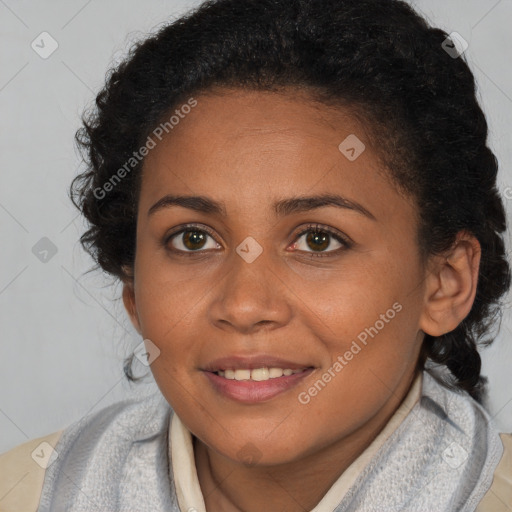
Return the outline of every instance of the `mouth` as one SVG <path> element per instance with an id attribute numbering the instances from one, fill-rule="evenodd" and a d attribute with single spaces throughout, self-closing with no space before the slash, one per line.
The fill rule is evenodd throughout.
<path id="1" fill-rule="evenodd" d="M 231 369 L 219 370 L 212 373 L 229 380 L 235 380 L 240 381 L 249 380 L 257 382 L 260 382 L 300 373 L 304 372 L 310 368 L 295 369 L 287 368 L 281 368 L 273 367 L 269 368 L 265 367 L 253 369 Z"/>
<path id="2" fill-rule="evenodd" d="M 201 370 L 214 392 L 226 398 L 247 404 L 256 403 L 267 401 L 296 386 L 315 370 L 313 366 L 264 355 L 250 357 L 236 356 L 214 360 Z"/>

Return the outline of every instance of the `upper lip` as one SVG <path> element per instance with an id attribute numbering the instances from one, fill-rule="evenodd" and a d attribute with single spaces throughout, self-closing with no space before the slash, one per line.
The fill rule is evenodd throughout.
<path id="1" fill-rule="evenodd" d="M 215 372 L 220 370 L 233 369 L 255 369 L 267 367 L 267 368 L 298 369 L 302 369 L 311 367 L 311 365 L 290 361 L 277 357 L 265 354 L 261 354 L 257 355 L 248 355 L 244 356 L 240 355 L 234 355 L 215 359 L 207 364 L 203 369 L 204 371 Z"/>

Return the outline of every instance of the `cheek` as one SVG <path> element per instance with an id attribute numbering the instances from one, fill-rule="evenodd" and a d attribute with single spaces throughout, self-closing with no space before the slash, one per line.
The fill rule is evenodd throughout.
<path id="1" fill-rule="evenodd" d="M 168 393 L 178 389 L 185 373 L 195 364 L 193 345 L 200 340 L 199 335 L 201 331 L 197 328 L 198 312 L 202 310 L 205 290 L 200 288 L 199 284 L 194 280 L 183 279 L 178 276 L 172 279 L 153 265 L 143 265 L 141 260 L 141 267 L 137 275 L 136 292 L 136 300 L 142 336 L 152 341 L 160 351 L 158 358 L 151 365 L 151 370 L 154 376 L 165 395 L 169 398 Z"/>
<path id="2" fill-rule="evenodd" d="M 313 330 L 315 326 L 323 330 L 326 339 L 343 340 L 356 338 L 364 329 L 374 325 L 377 321 L 381 323 L 380 316 L 389 311 L 389 317 L 393 319 L 396 313 L 392 304 L 404 302 L 406 288 L 403 275 L 387 262 L 380 262 L 367 256 L 366 260 L 354 258 L 332 271 L 312 269 L 297 269 L 288 276 L 283 276 L 293 293 L 294 301 L 298 309 L 301 320 L 308 319 Z"/>
<path id="3" fill-rule="evenodd" d="M 301 280 L 295 279 L 294 294 L 298 297 L 310 297 L 300 308 L 301 323 L 306 324 L 314 336 L 320 340 L 329 357 L 328 366 L 336 376 L 336 384 L 330 385 L 333 395 L 333 404 L 337 403 L 336 396 L 356 409 L 362 405 L 358 403 L 359 398 L 352 393 L 354 389 L 368 390 L 368 396 L 373 396 L 377 403 L 385 395 L 387 387 L 394 389 L 401 378 L 416 362 L 421 342 L 418 338 L 418 323 L 421 312 L 421 288 L 414 284 L 420 279 L 418 267 L 407 266 L 402 262 L 388 257 L 379 259 L 374 253 L 374 263 L 355 264 L 346 270 L 338 272 L 325 281 Z M 333 366 L 340 356 L 341 360 L 336 372 Z"/>
<path id="4" fill-rule="evenodd" d="M 169 258 L 163 252 L 150 249 L 149 244 L 141 241 L 137 249 L 137 256 L 135 270 L 136 281 L 135 286 L 137 307 L 145 335 L 152 335 L 157 339 L 165 338 L 162 333 L 170 332 L 176 326 L 188 318 L 195 308 L 205 297 L 208 293 L 208 288 L 201 265 L 194 265 L 193 269 L 186 270 L 178 265 L 172 265 Z"/>
<path id="5" fill-rule="evenodd" d="M 313 416 L 317 425 L 321 425 L 318 432 L 310 434 L 320 443 L 339 435 L 340 429 L 345 429 L 345 435 L 358 429 L 395 396 L 399 387 L 413 370 L 417 361 L 422 340 L 418 336 L 415 307 L 404 301 L 394 303 L 388 308 L 376 309 L 370 314 L 340 316 L 338 322 L 339 335 L 323 339 L 330 356 L 330 361 L 307 386 L 297 390 L 297 397 L 301 405 L 298 412 L 301 417 L 297 424 L 309 421 Z"/>

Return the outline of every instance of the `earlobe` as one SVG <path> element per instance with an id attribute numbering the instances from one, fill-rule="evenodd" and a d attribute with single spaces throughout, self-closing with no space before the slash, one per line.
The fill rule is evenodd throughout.
<path id="1" fill-rule="evenodd" d="M 420 329 L 432 336 L 440 336 L 455 329 L 469 313 L 475 298 L 477 286 L 481 252 L 480 244 L 475 237 L 462 231 L 457 235 L 457 240 L 449 251 L 442 255 L 434 256 L 431 262 L 430 272 L 426 280 L 426 289 L 424 310 L 420 319 Z"/>
<path id="2" fill-rule="evenodd" d="M 124 305 L 132 324 L 139 334 L 142 334 L 140 324 L 138 317 L 136 305 L 134 288 L 132 283 L 125 282 L 123 285 L 123 289 L 122 296 Z"/>

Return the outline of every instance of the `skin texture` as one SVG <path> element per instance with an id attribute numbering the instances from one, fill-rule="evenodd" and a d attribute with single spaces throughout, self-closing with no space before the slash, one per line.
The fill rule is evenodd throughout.
<path id="1" fill-rule="evenodd" d="M 134 278 L 124 283 L 123 300 L 136 330 L 161 350 L 150 367 L 164 396 L 194 436 L 197 472 L 208 511 L 312 510 L 333 483 L 378 434 L 401 403 L 415 377 L 424 332 L 437 336 L 455 328 L 469 312 L 475 295 L 480 253 L 479 243 L 463 232 L 450 252 L 422 261 L 417 242 L 417 208 L 413 200 L 400 194 L 387 178 L 361 123 L 347 111 L 314 103 L 303 93 L 284 94 L 221 89 L 196 96 L 198 105 L 145 157 L 139 203 Z M 215 358 L 233 355 L 268 354 L 316 368 L 300 385 L 260 404 L 242 404 L 216 393 L 201 369 Z M 299 402 L 298 394 L 312 386 L 352 344 L 359 334 L 377 322 L 397 302 L 402 308 L 307 405 Z M 278 217 L 272 203 L 288 197 L 335 193 L 358 203 L 373 215 L 373 219 L 351 209 L 328 206 Z M 178 206 L 162 208 L 148 216 L 149 208 L 168 193 L 178 195 L 206 196 L 225 204 L 226 217 Z M 183 232 L 166 242 L 166 236 L 189 222 L 209 226 L 215 238 L 207 237 L 199 253 L 184 245 Z M 351 241 L 348 247 L 329 236 L 323 249 L 297 235 L 309 222 L 331 228 Z M 349 161 L 337 147 L 349 134 L 355 134 L 367 147 L 355 161 Z M 250 264 L 235 249 L 249 236 L 256 240 L 263 252 Z M 242 455 L 253 452 L 254 464 L 245 464 Z M 169 250 L 173 247 L 189 252 L 182 257 Z M 322 250 L 325 257 L 311 257 Z"/>

